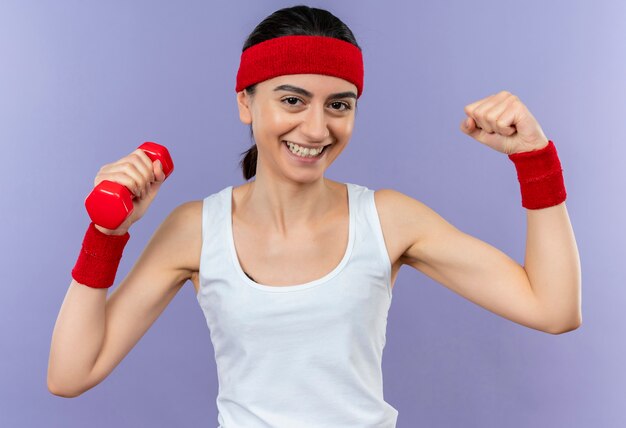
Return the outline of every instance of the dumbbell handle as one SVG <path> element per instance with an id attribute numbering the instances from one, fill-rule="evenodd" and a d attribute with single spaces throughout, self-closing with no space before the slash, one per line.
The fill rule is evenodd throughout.
<path id="1" fill-rule="evenodd" d="M 88 213 L 92 221 L 96 224 L 107 229 L 115 230 L 119 227 L 133 211 L 134 207 L 132 201 L 136 197 L 129 189 L 118 183 L 107 180 L 103 180 L 97 185 L 85 199 L 85 205 Z M 153 142 L 145 142 L 137 148 L 145 152 L 152 162 L 160 159 L 166 179 L 170 175 L 174 168 L 172 159 L 166 147 Z"/>

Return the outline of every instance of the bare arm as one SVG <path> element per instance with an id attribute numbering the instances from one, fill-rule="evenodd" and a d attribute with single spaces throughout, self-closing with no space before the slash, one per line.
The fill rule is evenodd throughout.
<path id="1" fill-rule="evenodd" d="M 569 218 L 565 202 L 554 206 L 535 210 L 527 209 L 527 232 L 525 262 L 525 270 L 527 274 L 533 291 L 549 316 L 552 324 L 557 332 L 566 332 L 577 328 L 582 324 L 581 301 L 581 270 L 578 250 L 573 230 Z"/>
<path id="2" fill-rule="evenodd" d="M 202 201 L 190 201 L 174 209 L 157 229 L 130 272 L 107 299 L 107 289 L 95 289 L 72 281 L 63 302 L 53 331 L 48 368 L 48 388 L 53 394 L 65 397 L 75 397 L 92 388 L 106 378 L 136 344 L 167 306 L 193 272 L 198 270 L 201 241 L 201 215 Z"/>
<path id="3" fill-rule="evenodd" d="M 101 289 L 91 288 L 72 280 L 63 302 L 56 321 L 52 337 L 48 366 L 47 382 L 49 391 L 56 395 L 67 397 L 73 397 L 78 395 L 98 355 L 104 334 L 105 307 L 106 297 L 108 289 Z"/>
<path id="4" fill-rule="evenodd" d="M 539 210 L 528 210 L 528 239 L 526 253 L 526 268 L 495 247 L 475 237 L 460 231 L 423 203 L 394 190 L 382 189 L 376 192 L 377 203 L 383 208 L 387 207 L 390 217 L 409 237 L 409 244 L 402 256 L 403 263 L 415 268 L 461 296 L 494 313 L 519 324 L 547 333 L 558 334 L 577 328 L 581 324 L 580 305 L 580 270 L 576 245 L 564 204 Z"/>

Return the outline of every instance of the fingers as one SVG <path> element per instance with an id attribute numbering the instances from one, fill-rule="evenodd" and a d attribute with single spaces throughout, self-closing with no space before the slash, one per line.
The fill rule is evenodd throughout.
<path id="1" fill-rule="evenodd" d="M 487 118 L 493 125 L 494 131 L 502 135 L 510 136 L 516 133 L 517 129 L 511 125 L 515 122 L 513 121 L 515 109 L 511 106 L 518 100 L 517 97 L 512 95 L 499 105 L 493 108 L 492 111 L 487 112 Z"/>
<path id="2" fill-rule="evenodd" d="M 153 162 L 142 149 L 137 149 L 129 156 L 135 156 L 139 159 L 140 163 L 134 163 L 141 174 L 142 174 L 144 183 L 144 193 L 148 192 L 150 188 L 150 183 L 156 181 L 155 175 L 153 171 Z"/>
<path id="3" fill-rule="evenodd" d="M 162 164 L 160 160 L 158 160 L 153 163 L 153 172 L 157 178 L 158 183 L 159 182 L 163 182 L 165 179 L 165 173 L 164 173 Z"/>
<path id="4" fill-rule="evenodd" d="M 132 162 L 125 161 L 121 161 L 110 165 L 107 169 L 99 173 L 96 178 L 96 185 L 103 180 L 109 180 L 121 184 L 127 188 L 138 197 L 142 197 L 145 186 L 143 177 L 137 168 Z"/>
<path id="5" fill-rule="evenodd" d="M 464 109 L 466 114 L 473 119 L 477 127 L 488 133 L 498 133 L 504 135 L 511 135 L 515 133 L 515 129 L 509 126 L 510 123 L 502 121 L 501 117 L 513 102 L 518 98 L 507 91 L 502 91 L 497 94 L 485 98 L 468 105 Z"/>
<path id="6" fill-rule="evenodd" d="M 132 193 L 141 198 L 149 192 L 151 183 L 156 181 L 155 173 L 153 163 L 143 150 L 138 149 L 127 156 L 114 163 L 105 165 L 100 169 L 95 181 L 95 187 L 101 180 L 109 180 L 120 184 L 128 188 Z"/>

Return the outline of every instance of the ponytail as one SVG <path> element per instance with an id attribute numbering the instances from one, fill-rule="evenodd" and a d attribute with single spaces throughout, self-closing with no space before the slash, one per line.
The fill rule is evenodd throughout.
<path id="1" fill-rule="evenodd" d="M 244 151 L 245 155 L 242 161 L 240 161 L 240 165 L 245 180 L 247 181 L 256 175 L 256 170 L 258 150 L 255 142 L 252 147 L 245 152 Z M 254 142 L 252 129 L 252 125 L 250 125 L 250 132 L 251 138 Z"/>

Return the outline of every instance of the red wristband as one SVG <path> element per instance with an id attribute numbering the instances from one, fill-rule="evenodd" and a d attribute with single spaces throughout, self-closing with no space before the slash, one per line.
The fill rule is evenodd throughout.
<path id="1" fill-rule="evenodd" d="M 85 234 L 83 241 L 81 250 L 76 263 L 71 273 L 73 278 L 78 282 L 84 285 L 94 288 L 107 288 L 113 285 L 117 269 L 122 256 L 123 250 L 130 237 L 129 233 L 122 235 L 109 235 L 102 232 L 96 228 L 94 223 L 91 222 Z"/>
<path id="2" fill-rule="evenodd" d="M 514 162 L 517 171 L 517 175 L 520 186 L 522 198 L 522 206 L 528 209 L 540 209 L 560 204 L 565 200 L 567 195 L 564 183 L 561 164 L 553 141 L 549 140 L 547 146 L 541 149 L 532 151 L 516 153 L 507 156 Z"/>

